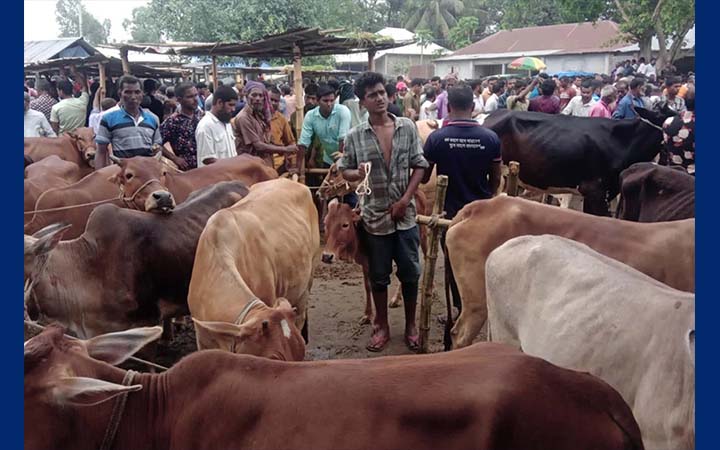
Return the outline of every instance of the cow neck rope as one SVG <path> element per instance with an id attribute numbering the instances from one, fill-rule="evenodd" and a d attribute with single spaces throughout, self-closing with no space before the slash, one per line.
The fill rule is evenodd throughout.
<path id="1" fill-rule="evenodd" d="M 359 198 L 359 202 L 361 209 L 364 204 L 365 196 L 371 195 L 372 191 L 369 185 L 369 179 L 371 171 L 371 162 L 365 162 L 366 172 L 363 181 L 358 184 L 355 191 L 356 194 Z"/>
<path id="2" fill-rule="evenodd" d="M 120 197 L 121 196 L 123 201 L 128 205 L 134 205 L 134 201 L 136 196 L 150 184 L 154 182 L 157 182 L 162 185 L 159 179 L 153 178 L 148 180 L 144 183 L 129 197 L 123 197 L 124 192 L 121 187 Z"/>
<path id="3" fill-rule="evenodd" d="M 121 421 L 122 420 L 129 392 L 127 391 L 119 395 L 116 399 L 113 406 L 111 418 L 109 422 L 101 445 L 99 450 L 111 450 Z M 129 369 L 125 374 L 122 384 L 124 386 L 130 386 L 137 372 Z"/>
<path id="4" fill-rule="evenodd" d="M 244 307 L 243 308 L 237 318 L 233 324 L 240 325 L 243 323 L 247 316 L 250 310 L 255 306 L 263 303 L 261 299 L 255 298 Z"/>

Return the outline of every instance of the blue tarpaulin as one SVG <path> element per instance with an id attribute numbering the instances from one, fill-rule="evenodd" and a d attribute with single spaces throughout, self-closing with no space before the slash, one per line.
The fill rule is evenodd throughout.
<path id="1" fill-rule="evenodd" d="M 555 77 L 553 76 L 562 77 L 594 77 L 595 73 L 579 71 L 561 71 L 563 72 L 558 72 L 550 74 L 549 75 Z"/>

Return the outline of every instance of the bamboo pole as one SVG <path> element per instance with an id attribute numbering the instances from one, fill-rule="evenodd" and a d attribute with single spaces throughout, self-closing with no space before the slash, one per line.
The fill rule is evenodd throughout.
<path id="1" fill-rule="evenodd" d="M 104 63 L 99 63 L 98 66 L 99 76 L 100 80 L 99 81 L 100 89 L 101 89 L 103 93 L 107 94 L 106 87 L 106 72 Z M 99 99 L 100 103 L 103 99 L 103 95 L 102 94 Z"/>
<path id="2" fill-rule="evenodd" d="M 214 90 L 218 88 L 218 74 L 217 63 L 217 59 L 215 55 L 213 55 L 212 58 L 212 73 Z"/>
<path id="3" fill-rule="evenodd" d="M 439 236 L 442 226 L 431 227 L 429 238 L 428 253 L 425 257 L 421 290 L 420 336 L 420 353 L 427 353 L 429 348 L 429 335 L 431 314 L 432 294 L 432 288 L 434 284 L 434 275 L 438 253 L 439 240 Z M 432 215 L 436 217 L 440 216 L 444 208 L 445 197 L 448 184 L 448 177 L 445 175 L 437 175 L 437 185 L 435 202 L 433 206 Z"/>
<path id="4" fill-rule="evenodd" d="M 514 197 L 518 195 L 518 184 L 520 165 L 517 161 L 509 161 L 509 171 L 507 181 L 507 187 L 506 191 L 508 196 L 512 196 Z"/>
<path id="5" fill-rule="evenodd" d="M 123 74 L 125 75 L 129 75 L 131 73 L 128 55 L 128 49 L 126 48 L 120 48 L 120 53 L 122 65 Z"/>
<path id="6" fill-rule="evenodd" d="M 295 127 L 298 132 L 298 140 L 300 137 L 304 116 L 304 95 L 302 83 L 302 55 L 301 50 L 297 43 L 293 43 L 293 75 L 294 93 L 296 100 L 296 104 Z M 306 172 L 305 161 L 305 156 L 304 152 L 298 152 L 297 157 L 299 168 L 299 182 L 305 185 L 305 176 Z"/>

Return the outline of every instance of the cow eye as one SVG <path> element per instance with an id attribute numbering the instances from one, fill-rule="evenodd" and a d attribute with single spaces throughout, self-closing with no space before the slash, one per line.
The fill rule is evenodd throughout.
<path id="1" fill-rule="evenodd" d="M 349 223 L 343 223 L 342 226 L 343 229 L 345 229 L 349 228 Z"/>
<path id="2" fill-rule="evenodd" d="M 129 180 L 133 178 L 133 174 L 129 173 L 126 173 L 125 176 L 126 179 Z"/>

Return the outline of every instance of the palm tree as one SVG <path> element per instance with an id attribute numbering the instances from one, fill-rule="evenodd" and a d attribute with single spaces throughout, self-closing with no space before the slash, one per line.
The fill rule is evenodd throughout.
<path id="1" fill-rule="evenodd" d="M 421 49 L 420 60 L 420 65 L 424 64 L 423 63 L 424 49 L 432 43 L 433 39 L 433 35 L 431 31 L 427 29 L 416 29 L 415 32 L 416 38 Z"/>
<path id="2" fill-rule="evenodd" d="M 465 2 L 461 0 L 415 0 L 411 8 L 411 14 L 405 24 L 405 28 L 412 31 L 419 29 L 428 29 L 437 37 L 446 40 L 449 34 L 449 30 L 457 24 L 458 18 L 463 12 L 465 8 Z"/>

